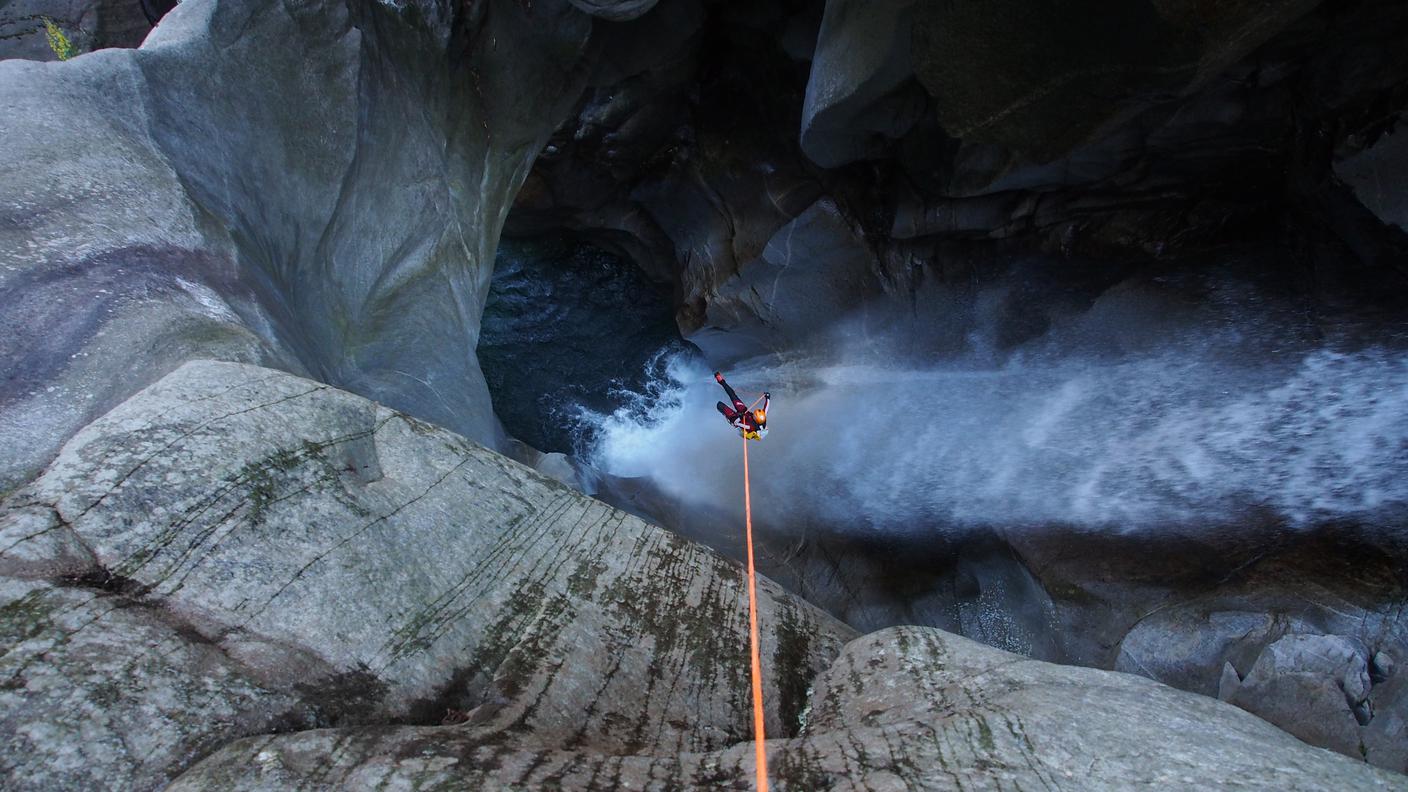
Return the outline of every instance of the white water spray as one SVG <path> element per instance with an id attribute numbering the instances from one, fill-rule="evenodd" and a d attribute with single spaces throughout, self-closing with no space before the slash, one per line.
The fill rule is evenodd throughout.
<path id="1" fill-rule="evenodd" d="M 776 528 L 814 519 L 848 531 L 914 532 L 967 527 L 1068 525 L 1123 530 L 1165 526 L 1213 528 L 1266 518 L 1296 527 L 1340 519 L 1381 526 L 1408 523 L 1408 355 L 1390 348 L 1304 349 L 1247 364 L 1207 343 L 1130 355 L 1013 356 L 999 366 L 954 362 L 917 367 L 876 363 L 884 356 L 862 355 L 863 362 L 754 361 L 726 372 L 739 392 L 772 391 L 771 433 L 755 451 L 754 514 Z M 666 493 L 684 502 L 723 507 L 737 500 L 739 439 L 713 407 L 724 396 L 704 364 L 675 358 L 649 393 L 614 415 L 593 417 L 598 431 L 593 463 L 616 476 L 648 476 Z"/>

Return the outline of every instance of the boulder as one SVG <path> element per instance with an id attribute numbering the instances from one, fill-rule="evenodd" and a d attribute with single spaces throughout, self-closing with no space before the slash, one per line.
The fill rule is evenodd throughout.
<path id="1" fill-rule="evenodd" d="M 202 357 L 259 363 L 337 383 L 488 443 L 501 438 L 474 350 L 500 226 L 530 162 L 581 90 L 591 19 L 560 0 L 496 0 L 471 6 L 423 0 L 401 3 L 332 0 L 298 3 L 187 0 L 166 17 L 140 50 L 101 50 L 58 65 L 0 60 L 0 184 L 0 325 L 14 341 L 1 351 L 8 375 L 0 386 L 0 425 L 14 442 L 0 469 L 0 493 L 35 474 L 72 432 L 184 361 Z"/>
<path id="2" fill-rule="evenodd" d="M 911 54 L 912 22 L 916 0 L 828 0 L 813 55 L 800 134 L 801 147 L 814 162 L 825 167 L 837 167 L 852 161 L 880 156 L 887 151 L 890 142 L 907 134 L 927 108 L 926 98 L 915 82 Z M 915 90 L 897 90 L 908 82 Z"/>
<path id="3" fill-rule="evenodd" d="M 768 764 L 773 787 L 779 790 L 987 790 L 1033 788 L 1191 790 L 1257 788 L 1285 790 L 1402 789 L 1402 777 L 1305 744 L 1232 706 L 1125 674 L 1061 666 L 1026 659 L 933 629 L 908 627 L 885 630 L 854 640 L 812 685 L 801 733 L 768 742 Z M 622 756 L 556 746 L 535 750 L 493 743 L 474 729 L 453 727 L 322 730 L 241 740 L 217 752 L 175 781 L 171 790 L 227 789 L 232 790 L 422 788 L 480 789 L 549 788 L 568 790 L 706 790 L 751 788 L 754 768 L 751 744 L 706 753 L 646 752 Z"/>
<path id="4" fill-rule="evenodd" d="M 853 307 L 881 294 L 881 285 L 874 266 L 875 257 L 861 236 L 853 229 L 834 202 L 826 199 L 816 202 L 772 234 L 757 256 L 742 263 L 736 275 L 719 285 L 709 301 L 702 328 L 689 336 L 711 359 L 727 359 L 767 351 L 799 350 L 836 331 L 837 319 L 850 313 Z"/>
<path id="5" fill-rule="evenodd" d="M 1408 199 L 1399 185 L 1401 176 L 1408 164 L 1408 129 L 1400 129 L 1395 132 L 1382 135 L 1372 146 L 1336 162 L 1334 166 L 1335 175 L 1352 188 L 1357 199 L 1384 223 L 1392 225 L 1408 233 Z"/>
<path id="6" fill-rule="evenodd" d="M 217 745 L 248 735 L 333 726 L 465 722 L 522 747 L 570 746 L 613 753 L 715 751 L 746 738 L 750 725 L 747 598 L 739 565 L 603 504 L 453 434 L 329 386 L 267 369 L 230 363 L 189 362 L 81 430 L 42 476 L 0 505 L 0 564 L 8 653 L 0 660 L 4 786 L 10 789 L 155 788 Z M 795 731 L 806 684 L 855 633 L 764 580 L 759 589 L 768 725 L 775 734 Z"/>
<path id="7" fill-rule="evenodd" d="M 1060 156 L 1108 124 L 1126 118 L 1168 94 L 1194 90 L 1315 7 L 1319 0 L 1279 0 L 1275 2 L 1232 2 L 1210 6 L 1189 0 L 1146 0 L 1121 5 L 1116 13 L 1096 1 L 1072 4 L 1032 3 L 1007 0 L 996 3 L 925 4 L 915 12 L 912 56 L 915 74 L 935 101 L 941 125 L 953 137 L 996 143 L 1040 163 Z"/>
<path id="8" fill-rule="evenodd" d="M 1269 644 L 1227 700 L 1276 724 L 1312 744 L 1325 746 L 1349 755 L 1364 755 L 1360 718 L 1367 724 L 1370 714 L 1365 703 L 1370 691 L 1370 682 L 1367 652 L 1362 642 L 1339 635 L 1294 634 L 1285 636 Z"/>
<path id="9" fill-rule="evenodd" d="M 1408 742 L 1401 739 L 1408 710 L 1408 686 L 1394 662 L 1407 652 L 1400 606 L 1404 590 L 1401 543 L 1375 532 L 1358 534 L 1340 528 L 1284 534 L 1252 543 L 1246 532 L 1178 538 L 1135 534 L 1116 538 L 1055 541 L 1021 536 L 1022 556 L 1054 599 L 1062 646 L 1071 661 L 1139 674 L 1184 689 L 1232 702 L 1307 741 L 1392 770 L 1408 772 Z M 1151 553 L 1162 559 L 1156 568 L 1145 564 Z M 1130 552 L 1138 542 L 1144 554 Z"/>
<path id="10" fill-rule="evenodd" d="M 1177 687 L 1207 695 L 1218 695 L 1226 679 L 1226 666 L 1247 671 L 1263 647 L 1282 636 L 1289 629 L 1286 620 L 1269 613 L 1257 611 L 1219 611 L 1203 614 L 1191 609 L 1175 607 L 1137 623 L 1122 639 L 1114 665 L 1115 670 L 1144 675 Z"/>

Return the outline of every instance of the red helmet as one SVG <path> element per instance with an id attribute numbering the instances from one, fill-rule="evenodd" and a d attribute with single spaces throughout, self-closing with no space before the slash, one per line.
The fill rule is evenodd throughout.
<path id="1" fill-rule="evenodd" d="M 766 424 L 766 412 L 762 409 L 757 409 L 753 411 L 753 416 L 759 426 Z"/>

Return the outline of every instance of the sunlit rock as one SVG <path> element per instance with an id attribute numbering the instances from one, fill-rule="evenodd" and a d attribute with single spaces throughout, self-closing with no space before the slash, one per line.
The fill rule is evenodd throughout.
<path id="1" fill-rule="evenodd" d="M 327 385 L 258 367 L 197 361 L 185 365 L 80 431 L 44 475 L 0 506 L 0 567 L 7 652 L 0 660 L 0 733 L 7 789 L 154 788 L 218 745 L 245 736 L 328 726 L 460 722 L 514 750 L 575 749 L 619 754 L 718 751 L 745 739 L 749 730 L 747 597 L 741 567 L 450 433 Z M 764 580 L 759 589 L 768 728 L 779 735 L 795 731 L 805 686 L 855 633 Z"/>
<path id="2" fill-rule="evenodd" d="M 167 16 L 142 49 L 101 51 L 60 65 L 0 62 L 3 193 L 0 208 L 0 321 L 12 333 L 0 422 L 19 442 L 0 470 L 0 487 L 13 485 L 38 468 L 69 434 L 136 389 L 194 356 L 250 361 L 313 375 L 492 444 L 501 438 L 474 353 L 499 227 L 530 162 L 579 91 L 590 19 L 559 0 L 479 4 L 316 2 L 296 5 L 189 0 Z"/>
<path id="3" fill-rule="evenodd" d="M 995 790 L 1029 786 L 1094 790 L 1199 790 L 1237 785 L 1281 790 L 1400 789 L 1401 776 L 1307 745 L 1262 721 L 1223 703 L 1123 674 L 1061 666 L 1030 660 L 932 629 L 897 627 L 853 640 L 810 688 L 804 726 L 797 738 L 769 740 L 768 761 L 773 788 L 781 790 Z M 313 783 L 351 789 L 440 786 L 465 789 L 550 786 L 565 790 L 704 790 L 752 788 L 753 762 L 749 744 L 711 753 L 647 753 L 623 756 L 557 746 L 538 750 L 487 741 L 474 730 L 450 727 L 429 729 L 325 730 L 241 741 L 224 748 L 183 775 L 171 789 L 277 790 Z"/>

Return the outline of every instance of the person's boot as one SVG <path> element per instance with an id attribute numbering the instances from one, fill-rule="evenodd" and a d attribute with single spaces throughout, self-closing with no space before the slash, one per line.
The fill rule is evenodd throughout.
<path id="1" fill-rule="evenodd" d="M 722 383 L 724 380 L 724 378 L 720 371 L 715 371 L 714 376 L 717 382 Z"/>

